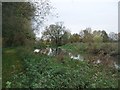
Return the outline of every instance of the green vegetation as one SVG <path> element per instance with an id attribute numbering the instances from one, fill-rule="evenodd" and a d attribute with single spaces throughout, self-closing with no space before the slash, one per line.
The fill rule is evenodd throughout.
<path id="1" fill-rule="evenodd" d="M 114 88 L 118 87 L 118 83 L 117 80 L 118 80 L 117 76 L 117 72 L 116 70 L 113 74 L 110 70 L 106 71 L 103 66 L 97 65 L 92 65 L 85 61 L 74 61 L 67 57 L 64 57 L 64 62 L 63 62 L 55 57 L 52 57 L 40 54 L 36 55 L 33 53 L 29 51 L 29 53 L 26 53 L 24 49 L 24 52 L 20 52 L 19 55 L 23 53 L 25 53 L 27 54 L 22 57 L 24 62 L 23 64 L 25 72 L 17 73 L 19 74 L 13 74 L 11 77 L 13 78 L 6 82 L 7 86 L 16 88 L 20 87 L 18 88 L 111 88 L 109 87 Z M 14 51 L 14 49 L 9 50 L 6 51 L 13 53 Z M 11 64 L 11 62 L 6 61 L 6 62 Z M 9 69 L 6 67 L 4 67 L 4 69 Z M 14 58 L 16 57 L 15 55 Z M 8 58 L 7 60 L 9 60 Z M 11 85 L 8 85 L 9 84 Z"/>
<path id="2" fill-rule="evenodd" d="M 69 43 L 63 46 L 60 46 L 63 48 L 67 50 L 67 51 L 74 52 L 82 53 L 95 54 L 100 54 L 101 50 L 102 51 L 107 54 L 114 55 L 118 55 L 120 53 L 118 49 L 118 43 Z"/>
<path id="3" fill-rule="evenodd" d="M 16 52 L 16 49 L 12 48 L 5 48 L 4 50 L 3 48 L 2 59 L 3 59 L 2 64 L 2 69 L 3 67 L 2 72 L 3 77 L 2 75 L 3 80 L 3 84 L 2 82 L 3 86 L 5 86 L 7 80 L 11 80 L 11 76 L 15 75 L 13 74 L 19 74 L 17 73 L 21 72 L 22 68 L 23 70 L 22 61 L 18 56 Z"/>
<path id="4" fill-rule="evenodd" d="M 37 29 L 39 24 L 39 27 L 43 22 L 44 19 L 50 12 L 51 7 L 50 6 L 49 1 L 41 1 L 38 3 L 28 2 L 24 2 L 26 0 L 23 0 L 23 2 L 4 2 L 2 4 L 2 17 L 3 15 L 2 20 L 2 37 L 3 43 L 2 41 L 3 47 L 13 47 L 20 46 L 33 45 L 35 41 L 35 34 L 34 32 L 38 31 Z"/>
<path id="5" fill-rule="evenodd" d="M 3 47 L 18 46 L 23 46 L 27 44 L 27 43 L 31 43 L 29 44 L 33 43 L 30 41 L 33 41 L 35 38 L 35 36 L 33 32 L 32 33 L 31 21 L 30 23 L 30 18 L 33 17 L 34 13 L 34 8 L 35 10 L 34 5 L 33 7 L 30 3 L 22 2 L 24 3 L 6 2 L 2 4 L 3 9 L 2 12 L 3 10 L 2 15 L 3 15 L 2 20 L 3 20 L 2 24 L 3 34 L 2 32 L 3 40 Z"/>
<path id="6" fill-rule="evenodd" d="M 49 47 L 62 48 L 69 52 L 77 54 L 86 54 L 84 53 L 98 55 L 102 57 L 104 57 L 102 55 L 116 56 L 120 54 L 118 46 L 118 41 L 120 41 L 120 33 L 111 33 L 110 37 L 104 30 L 91 30 L 91 28 L 86 28 L 85 30 L 81 30 L 79 34 L 77 33 L 72 34 L 69 30 L 67 30 L 63 24 L 63 23 L 52 24 L 52 25 L 46 27 L 42 34 L 42 36 L 38 41 L 35 36 L 36 31 L 41 28 L 38 28 L 43 22 L 51 10 L 50 4 L 48 1 L 50 0 L 40 0 L 40 2 L 38 3 L 29 2 L 17 3 L 12 3 L 7 2 L 2 4 L 3 24 L 2 22 L 3 32 L 3 36 L 0 40 L 1 41 L 3 40 L 2 62 L 3 66 L 2 74 L 3 78 L 3 83 L 2 81 L 3 88 L 78 88 L 116 88 L 118 87 L 118 83 L 119 75 L 116 68 L 107 68 L 102 64 L 94 64 L 89 62 L 89 60 L 83 60 L 83 61 L 71 59 L 72 58 L 68 56 L 63 53 L 58 54 L 57 50 L 56 48 L 55 56 L 49 56 L 43 53 L 41 53 L 42 49 L 44 50 L 44 49 Z M 36 50 L 37 48 L 39 52 L 34 53 L 35 48 Z M 106 60 L 109 61 L 109 59 Z"/>

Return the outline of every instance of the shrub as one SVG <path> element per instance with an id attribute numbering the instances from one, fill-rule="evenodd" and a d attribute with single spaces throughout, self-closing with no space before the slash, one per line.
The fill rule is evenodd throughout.
<path id="1" fill-rule="evenodd" d="M 18 88 L 19 87 L 26 88 L 30 87 L 28 88 L 105 88 L 110 87 L 114 88 L 118 86 L 117 83 L 117 77 L 116 79 L 113 75 L 112 77 L 112 73 L 107 72 L 103 70 L 103 67 L 99 66 L 100 65 L 95 66 L 90 64 L 87 63 L 89 62 L 83 61 L 84 62 L 76 61 L 72 61 L 68 58 L 64 58 L 66 62 L 64 64 L 57 61 L 56 58 L 52 57 L 49 57 L 44 55 L 36 56 L 32 56 L 32 57 L 28 55 L 26 59 L 24 59 L 25 72 L 17 75 L 13 76 L 13 80 L 11 81 L 12 87 L 14 87 Z"/>

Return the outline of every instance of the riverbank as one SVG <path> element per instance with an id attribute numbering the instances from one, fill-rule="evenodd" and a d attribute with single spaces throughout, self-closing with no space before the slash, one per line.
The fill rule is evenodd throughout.
<path id="1" fill-rule="evenodd" d="M 11 80 L 12 76 L 17 74 L 21 72 L 23 68 L 22 63 L 21 57 L 20 59 L 19 56 L 17 54 L 17 49 L 15 48 L 3 48 L 2 55 L 2 86 L 5 87 L 6 86 L 6 82 L 10 80 Z"/>
<path id="2" fill-rule="evenodd" d="M 120 50 L 117 49 L 119 49 L 118 46 L 120 44 L 116 43 L 71 43 L 67 44 L 60 47 L 68 51 L 73 52 L 81 53 L 94 54 L 98 54 L 102 53 L 111 55 L 115 56 L 113 55 L 120 55 L 120 51 L 119 53 Z"/>
<path id="3" fill-rule="evenodd" d="M 69 57 L 66 55 L 62 58 L 63 57 L 58 55 L 54 56 L 51 56 L 39 53 L 34 53 L 34 50 L 30 49 L 23 48 L 13 49 L 15 48 L 11 49 L 3 49 L 3 59 L 4 63 L 3 70 L 4 70 L 3 74 L 4 78 L 7 77 L 9 77 L 10 78 L 6 80 L 6 83 L 4 79 L 4 82 L 6 87 L 19 88 L 19 87 L 26 88 L 111 88 L 117 88 L 118 86 L 118 79 L 117 74 L 118 76 L 117 70 L 107 69 L 106 71 L 105 67 L 99 64 L 96 64 L 94 65 L 86 61 L 77 60 L 73 60 Z M 16 67 L 19 66 L 25 70 L 25 72 L 20 72 L 12 74 L 9 73 L 13 72 L 12 69 L 13 71 L 12 65 L 14 65 L 15 64 L 15 69 L 19 71 L 19 68 Z M 21 67 L 21 63 L 16 63 L 18 60 L 22 61 L 22 66 L 24 67 Z M 72 44 L 70 49 L 72 52 L 72 49 L 74 54 L 75 50 L 72 48 Z M 10 72 L 6 72 L 6 70 L 8 71 Z M 11 62 L 14 62 L 14 64 L 13 63 Z"/>

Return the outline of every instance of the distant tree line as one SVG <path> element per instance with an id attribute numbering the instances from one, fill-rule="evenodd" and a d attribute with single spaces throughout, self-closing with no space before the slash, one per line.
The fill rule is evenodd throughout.
<path id="1" fill-rule="evenodd" d="M 40 40 L 38 41 L 36 41 L 35 32 L 38 28 L 38 26 L 40 26 L 43 21 L 44 23 L 45 18 L 49 13 L 51 8 L 49 4 L 48 0 L 44 0 L 44 2 L 41 1 L 43 0 L 40 0 L 40 3 L 22 2 L 6 2 L 2 3 L 2 46 L 5 47 L 23 46 L 28 45 L 33 45 L 36 43 L 37 46 L 45 46 L 49 45 L 54 46 L 59 46 L 64 45 L 68 43 L 74 43 L 78 42 L 89 43 L 98 42 L 96 43 L 103 42 L 115 42 L 120 41 L 120 33 L 116 33 L 112 32 L 109 34 L 107 34 L 105 30 L 95 30 L 93 32 L 91 28 L 87 28 L 84 30 L 82 30 L 78 33 L 71 34 L 71 32 L 62 24 L 64 23 L 59 22 L 55 24 L 52 24 L 46 27 L 44 31 L 42 32 L 42 36 Z M 35 28 L 35 25 L 33 23 L 34 22 L 37 24 Z"/>
<path id="2" fill-rule="evenodd" d="M 78 33 L 71 34 L 71 32 L 63 26 L 63 23 L 59 22 L 55 24 L 51 24 L 51 25 L 46 27 L 44 31 L 42 32 L 42 36 L 40 40 L 38 41 L 37 42 L 38 47 L 40 45 L 46 46 L 47 45 L 55 46 L 59 46 L 69 43 L 83 42 L 84 43 L 92 43 L 97 42 L 95 43 L 110 42 L 116 42 L 120 41 L 120 33 L 117 34 L 117 33 L 112 32 L 108 34 L 107 33 L 105 30 L 93 30 L 93 32 L 91 28 L 87 28 L 84 30 L 82 30 Z"/>

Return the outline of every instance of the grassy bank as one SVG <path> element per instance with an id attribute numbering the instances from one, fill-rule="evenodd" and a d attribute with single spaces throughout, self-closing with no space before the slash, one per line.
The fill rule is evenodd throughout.
<path id="1" fill-rule="evenodd" d="M 114 88 L 118 87 L 118 84 L 117 79 L 118 81 L 117 75 L 117 71 L 112 71 L 110 70 L 106 71 L 103 66 L 98 65 L 94 65 L 90 64 L 86 61 L 76 61 L 72 60 L 68 57 L 64 57 L 64 59 L 58 59 L 58 57 L 57 56 L 53 57 L 40 54 L 34 54 L 33 51 L 27 49 L 22 48 L 18 49 L 17 48 L 19 54 L 20 60 L 16 55 L 16 50 L 14 49 L 8 49 L 4 50 L 4 54 L 2 55 L 5 55 L 3 59 L 4 60 L 4 64 L 3 69 L 4 67 L 4 73 L 2 74 L 6 75 L 7 74 L 9 76 L 4 76 L 4 78 L 5 80 L 5 77 L 9 77 L 12 79 L 7 79 L 8 82 L 7 87 L 20 88 L 111 88 L 109 87 Z M 15 65 L 16 67 L 16 73 L 15 71 L 14 74 L 14 75 L 10 73 L 13 72 L 13 70 L 12 65 Z M 18 59 L 20 61 L 21 58 L 24 62 L 21 67 L 21 62 L 17 63 Z M 26 71 L 17 73 L 17 71 L 21 71 L 20 70 L 19 68 L 22 68 Z M 6 71 L 7 69 L 7 73 Z"/>
<path id="2" fill-rule="evenodd" d="M 2 57 L 2 84 L 4 88 L 6 86 L 6 82 L 9 80 L 11 80 L 11 77 L 16 74 L 17 74 L 22 71 L 23 67 L 22 66 L 22 61 L 18 56 L 16 52 L 17 52 L 15 48 L 3 48 Z"/>

